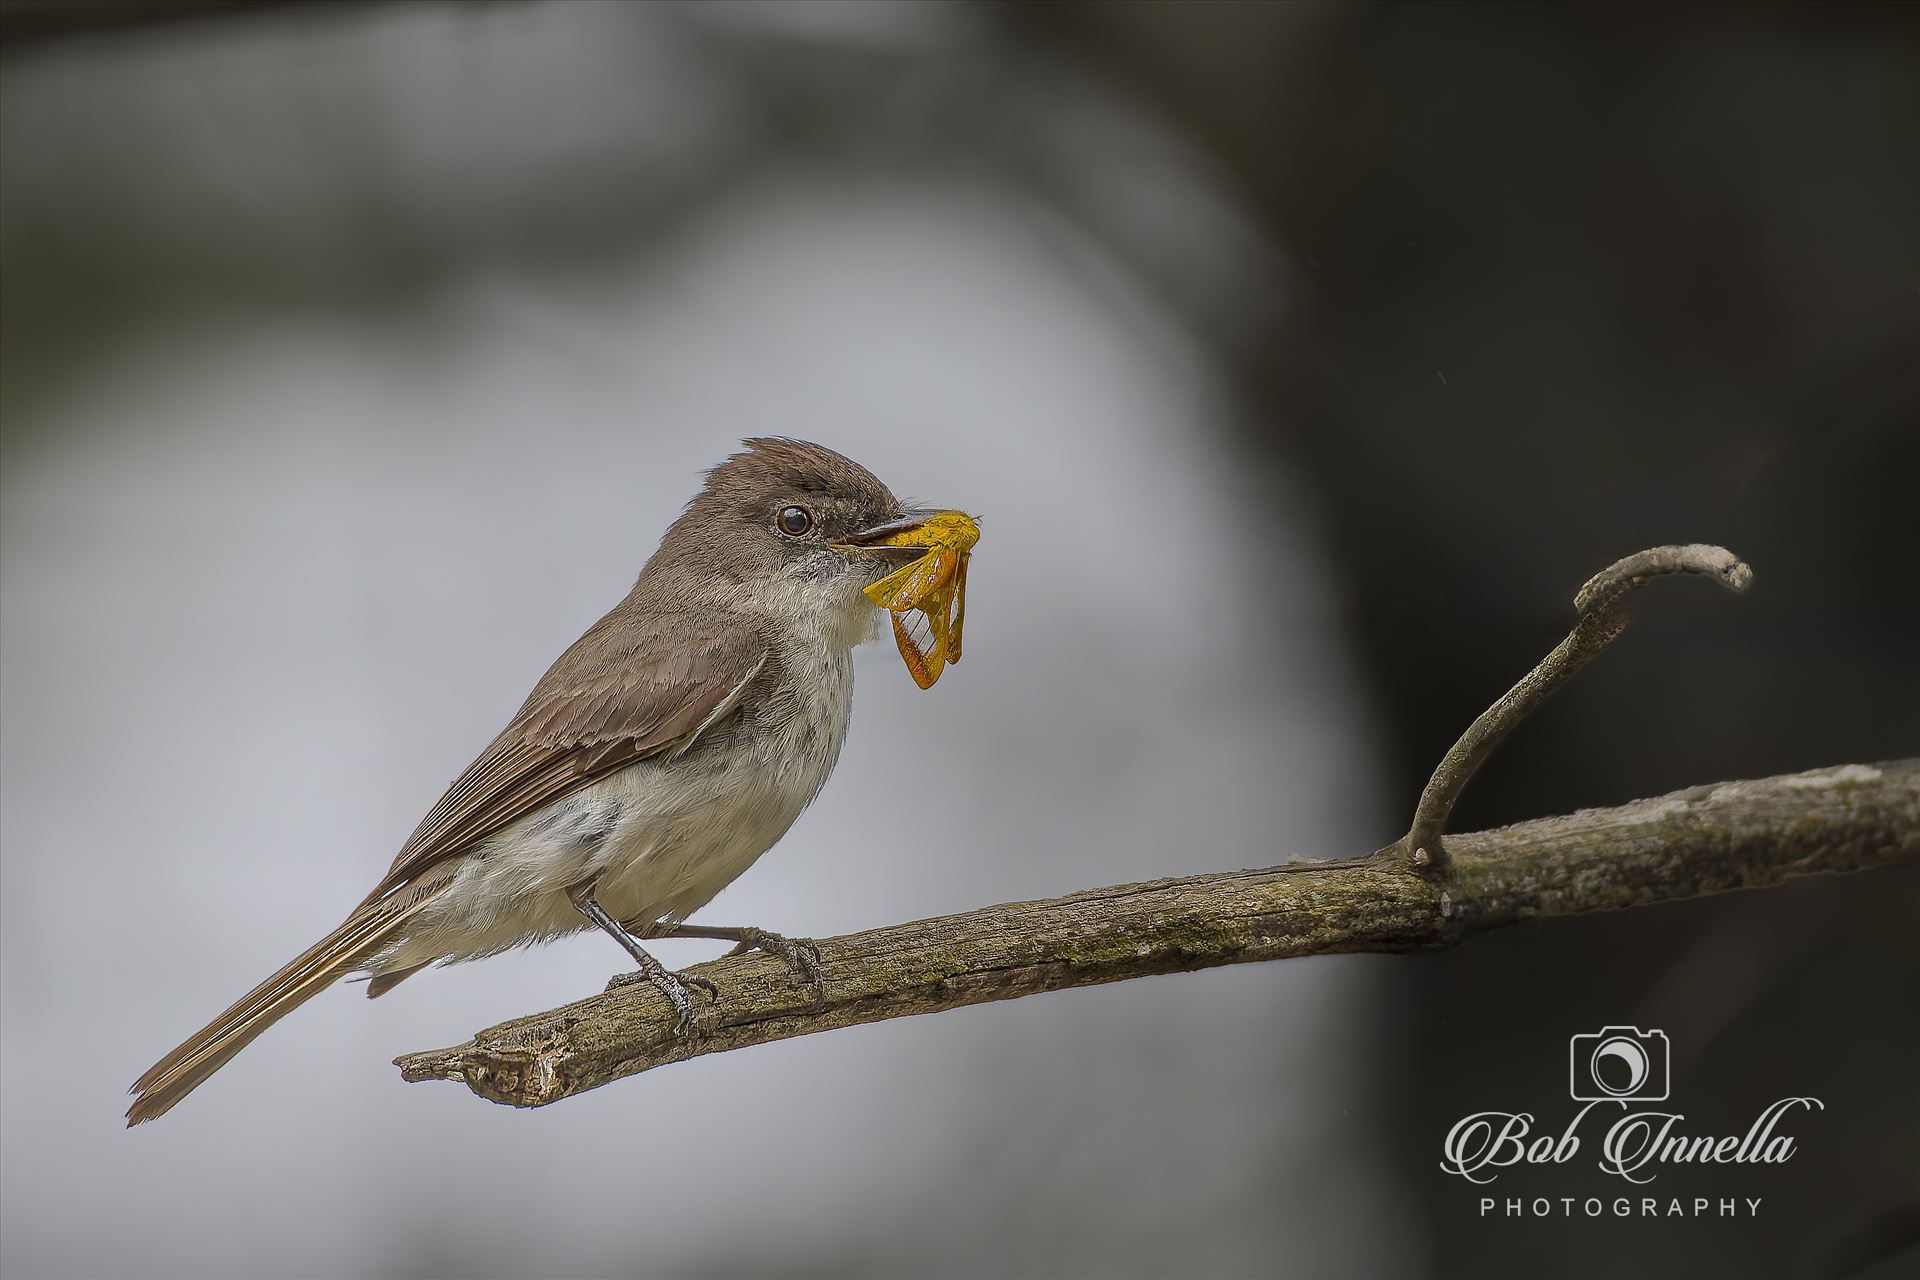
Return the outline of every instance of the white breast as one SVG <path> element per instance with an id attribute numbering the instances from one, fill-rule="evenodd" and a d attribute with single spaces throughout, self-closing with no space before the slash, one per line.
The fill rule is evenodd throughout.
<path id="1" fill-rule="evenodd" d="M 619 920 L 681 920 L 708 902 L 780 839 L 823 787 L 838 758 L 850 722 L 852 686 L 851 654 L 820 649 L 780 654 L 777 660 L 802 679 L 782 682 L 806 690 L 806 696 L 775 706 L 759 706 L 744 716 L 725 739 L 648 770 L 643 763 L 615 776 L 630 788 L 632 815 L 605 845 L 598 867 L 601 903 Z"/>

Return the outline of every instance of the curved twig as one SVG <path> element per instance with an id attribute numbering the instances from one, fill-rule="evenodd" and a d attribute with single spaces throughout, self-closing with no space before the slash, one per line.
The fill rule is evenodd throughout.
<path id="1" fill-rule="evenodd" d="M 1711 576 L 1734 592 L 1743 592 L 1752 584 L 1752 569 L 1726 549 L 1706 543 L 1655 547 L 1621 559 L 1588 579 L 1573 599 L 1578 619 L 1567 637 L 1468 727 L 1439 763 L 1420 797 L 1409 833 L 1382 853 L 1396 850 L 1420 868 L 1441 872 L 1448 864 L 1442 836 L 1444 825 L 1464 788 L 1502 740 L 1551 693 L 1611 644 L 1627 628 L 1627 605 L 1638 588 L 1654 577 L 1685 573 Z"/>

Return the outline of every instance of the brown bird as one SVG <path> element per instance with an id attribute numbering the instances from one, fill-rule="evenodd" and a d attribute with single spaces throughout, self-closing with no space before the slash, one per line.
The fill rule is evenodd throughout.
<path id="1" fill-rule="evenodd" d="M 473 959 L 594 926 L 614 937 L 676 1010 L 683 1033 L 695 1026 L 689 984 L 714 992 L 706 979 L 669 972 L 640 945 L 642 938 L 717 938 L 775 954 L 823 992 L 817 950 L 759 929 L 683 924 L 779 839 L 822 788 L 838 757 L 850 719 L 853 646 L 876 635 L 882 614 L 862 591 L 919 554 L 916 531 L 957 513 L 903 510 L 889 489 L 864 468 L 819 444 L 756 438 L 720 466 L 667 532 L 627 596 L 553 663 L 511 722 L 426 815 L 377 886 L 346 920 L 154 1066 L 134 1086 L 129 1125 L 161 1116 L 277 1020 L 349 973 L 366 973 L 374 997 L 430 964 Z"/>

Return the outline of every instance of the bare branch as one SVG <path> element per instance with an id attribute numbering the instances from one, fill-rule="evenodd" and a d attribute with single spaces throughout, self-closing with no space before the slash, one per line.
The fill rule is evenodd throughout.
<path id="1" fill-rule="evenodd" d="M 462 1079 L 479 1096 L 511 1105 L 539 1106 L 668 1062 L 851 1025 L 1141 976 L 1313 954 L 1402 951 L 1449 946 L 1472 934 L 1530 918 L 1594 912 L 1776 884 L 1791 877 L 1920 862 L 1920 759 L 1698 787 L 1612 809 L 1591 810 L 1448 839 L 1454 865 L 1445 880 L 1428 880 L 1396 851 L 1339 863 L 1307 863 L 1088 891 L 1049 901 L 1018 903 L 824 940 L 827 1002 L 816 1009 L 811 988 L 796 985 L 781 962 L 760 956 L 729 957 L 697 968 L 722 989 L 718 1005 L 703 1010 L 707 1034 L 693 1043 L 673 1035 L 673 1012 L 652 988 L 638 984 L 488 1029 L 466 1044 L 397 1058 L 406 1080 Z"/>
<path id="2" fill-rule="evenodd" d="M 1573 599 L 1578 618 L 1570 634 L 1505 694 L 1476 719 L 1443 757 L 1423 792 L 1408 834 L 1393 847 L 1416 866 L 1444 872 L 1448 856 L 1441 839 L 1444 825 L 1465 786 L 1497 747 L 1545 698 L 1613 642 L 1628 626 L 1627 606 L 1635 591 L 1653 577 L 1685 573 L 1711 576 L 1735 592 L 1744 592 L 1752 582 L 1752 570 L 1726 549 L 1704 544 L 1656 547 L 1621 559 L 1588 580 Z"/>
<path id="3" fill-rule="evenodd" d="M 334 0 L 0 0 L 0 58 L 70 41 L 181 31 L 298 15 L 302 20 L 316 14 L 341 15 L 348 19 L 373 14 L 399 0 L 365 0 L 344 4 Z"/>

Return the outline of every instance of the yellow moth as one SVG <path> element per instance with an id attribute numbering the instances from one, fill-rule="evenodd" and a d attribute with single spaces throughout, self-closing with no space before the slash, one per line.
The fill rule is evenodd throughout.
<path id="1" fill-rule="evenodd" d="M 931 688 L 948 663 L 956 663 L 961 659 L 967 565 L 971 550 L 980 536 L 974 519 L 956 512 L 943 512 L 907 532 L 882 539 L 877 545 L 927 547 L 925 555 L 864 589 L 872 602 L 890 612 L 895 641 L 911 675 L 922 689 Z M 914 634 L 919 624 L 904 621 L 913 611 L 925 616 L 927 636 L 924 640 Z"/>

